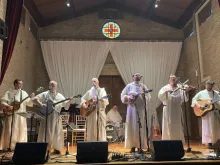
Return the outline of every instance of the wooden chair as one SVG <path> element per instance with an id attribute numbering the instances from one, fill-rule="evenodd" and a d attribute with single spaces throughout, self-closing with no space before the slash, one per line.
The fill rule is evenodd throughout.
<path id="1" fill-rule="evenodd" d="M 86 118 L 79 115 L 76 115 L 76 127 L 73 131 L 72 129 L 72 145 L 78 141 L 86 141 Z"/>
<path id="2" fill-rule="evenodd" d="M 60 116 L 62 120 L 63 131 L 64 141 L 67 139 L 67 132 L 66 123 L 69 123 L 69 116 L 71 115 L 67 114 L 61 114 Z"/>

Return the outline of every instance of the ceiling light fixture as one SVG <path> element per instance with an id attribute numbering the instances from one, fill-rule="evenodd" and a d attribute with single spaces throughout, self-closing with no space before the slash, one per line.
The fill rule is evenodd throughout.
<path id="1" fill-rule="evenodd" d="M 68 8 L 69 7 L 71 6 L 70 0 L 66 0 L 66 4 Z"/>
<path id="2" fill-rule="evenodd" d="M 156 0 L 155 4 L 155 8 L 158 8 L 158 5 L 160 0 Z"/>

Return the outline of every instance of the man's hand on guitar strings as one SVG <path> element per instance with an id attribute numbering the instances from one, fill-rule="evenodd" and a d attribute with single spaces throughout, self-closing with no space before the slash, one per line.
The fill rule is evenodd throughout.
<path id="1" fill-rule="evenodd" d="M 41 104 L 41 107 L 47 107 L 47 105 L 45 104 Z"/>
<path id="2" fill-rule="evenodd" d="M 7 108 L 7 110 L 12 111 L 13 110 L 13 106 L 8 105 Z"/>

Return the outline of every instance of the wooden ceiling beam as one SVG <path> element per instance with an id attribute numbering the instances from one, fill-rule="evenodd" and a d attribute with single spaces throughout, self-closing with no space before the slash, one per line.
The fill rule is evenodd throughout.
<path id="1" fill-rule="evenodd" d="M 145 17 L 149 19 L 151 16 L 153 14 L 156 2 L 156 0 L 151 0 L 149 5 L 147 11 L 144 13 Z"/>
<path id="2" fill-rule="evenodd" d="M 24 0 L 24 5 L 28 10 L 35 21 L 38 25 L 38 26 L 42 26 L 44 24 L 44 20 L 41 14 L 33 1 L 34 0 Z"/>
<path id="3" fill-rule="evenodd" d="M 185 25 L 190 19 L 193 15 L 196 10 L 197 10 L 199 6 L 203 4 L 206 0 L 194 0 L 186 9 L 183 14 L 179 19 L 178 21 L 177 21 L 181 28 L 183 28 Z"/>
<path id="4" fill-rule="evenodd" d="M 123 12 L 127 12 L 133 14 L 137 16 L 141 16 L 141 17 L 149 19 L 156 22 L 170 26 L 174 28 L 180 28 L 179 24 L 178 24 L 175 22 L 174 22 L 162 17 L 156 16 L 154 12 L 154 6 L 156 2 L 156 0 L 151 0 L 151 2 L 146 12 L 143 12 L 137 9 L 130 7 L 124 6 L 124 4 L 118 3 L 114 0 L 109 0 L 104 3 L 97 5 L 93 7 L 86 8 L 80 11 L 75 11 L 73 6 L 74 18 L 75 18 L 88 14 L 94 13 L 104 9 L 116 9 Z M 67 12 L 67 13 L 52 19 L 45 20 L 45 24 L 42 26 L 46 26 L 63 21 L 73 18 L 72 14 L 71 12 Z"/>

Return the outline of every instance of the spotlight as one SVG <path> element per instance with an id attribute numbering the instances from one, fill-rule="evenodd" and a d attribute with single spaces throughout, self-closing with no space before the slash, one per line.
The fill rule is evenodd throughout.
<path id="1" fill-rule="evenodd" d="M 155 4 L 155 8 L 159 7 L 158 6 L 158 4 Z"/>
<path id="2" fill-rule="evenodd" d="M 68 8 L 69 7 L 71 6 L 70 0 L 66 0 L 66 4 Z"/>

